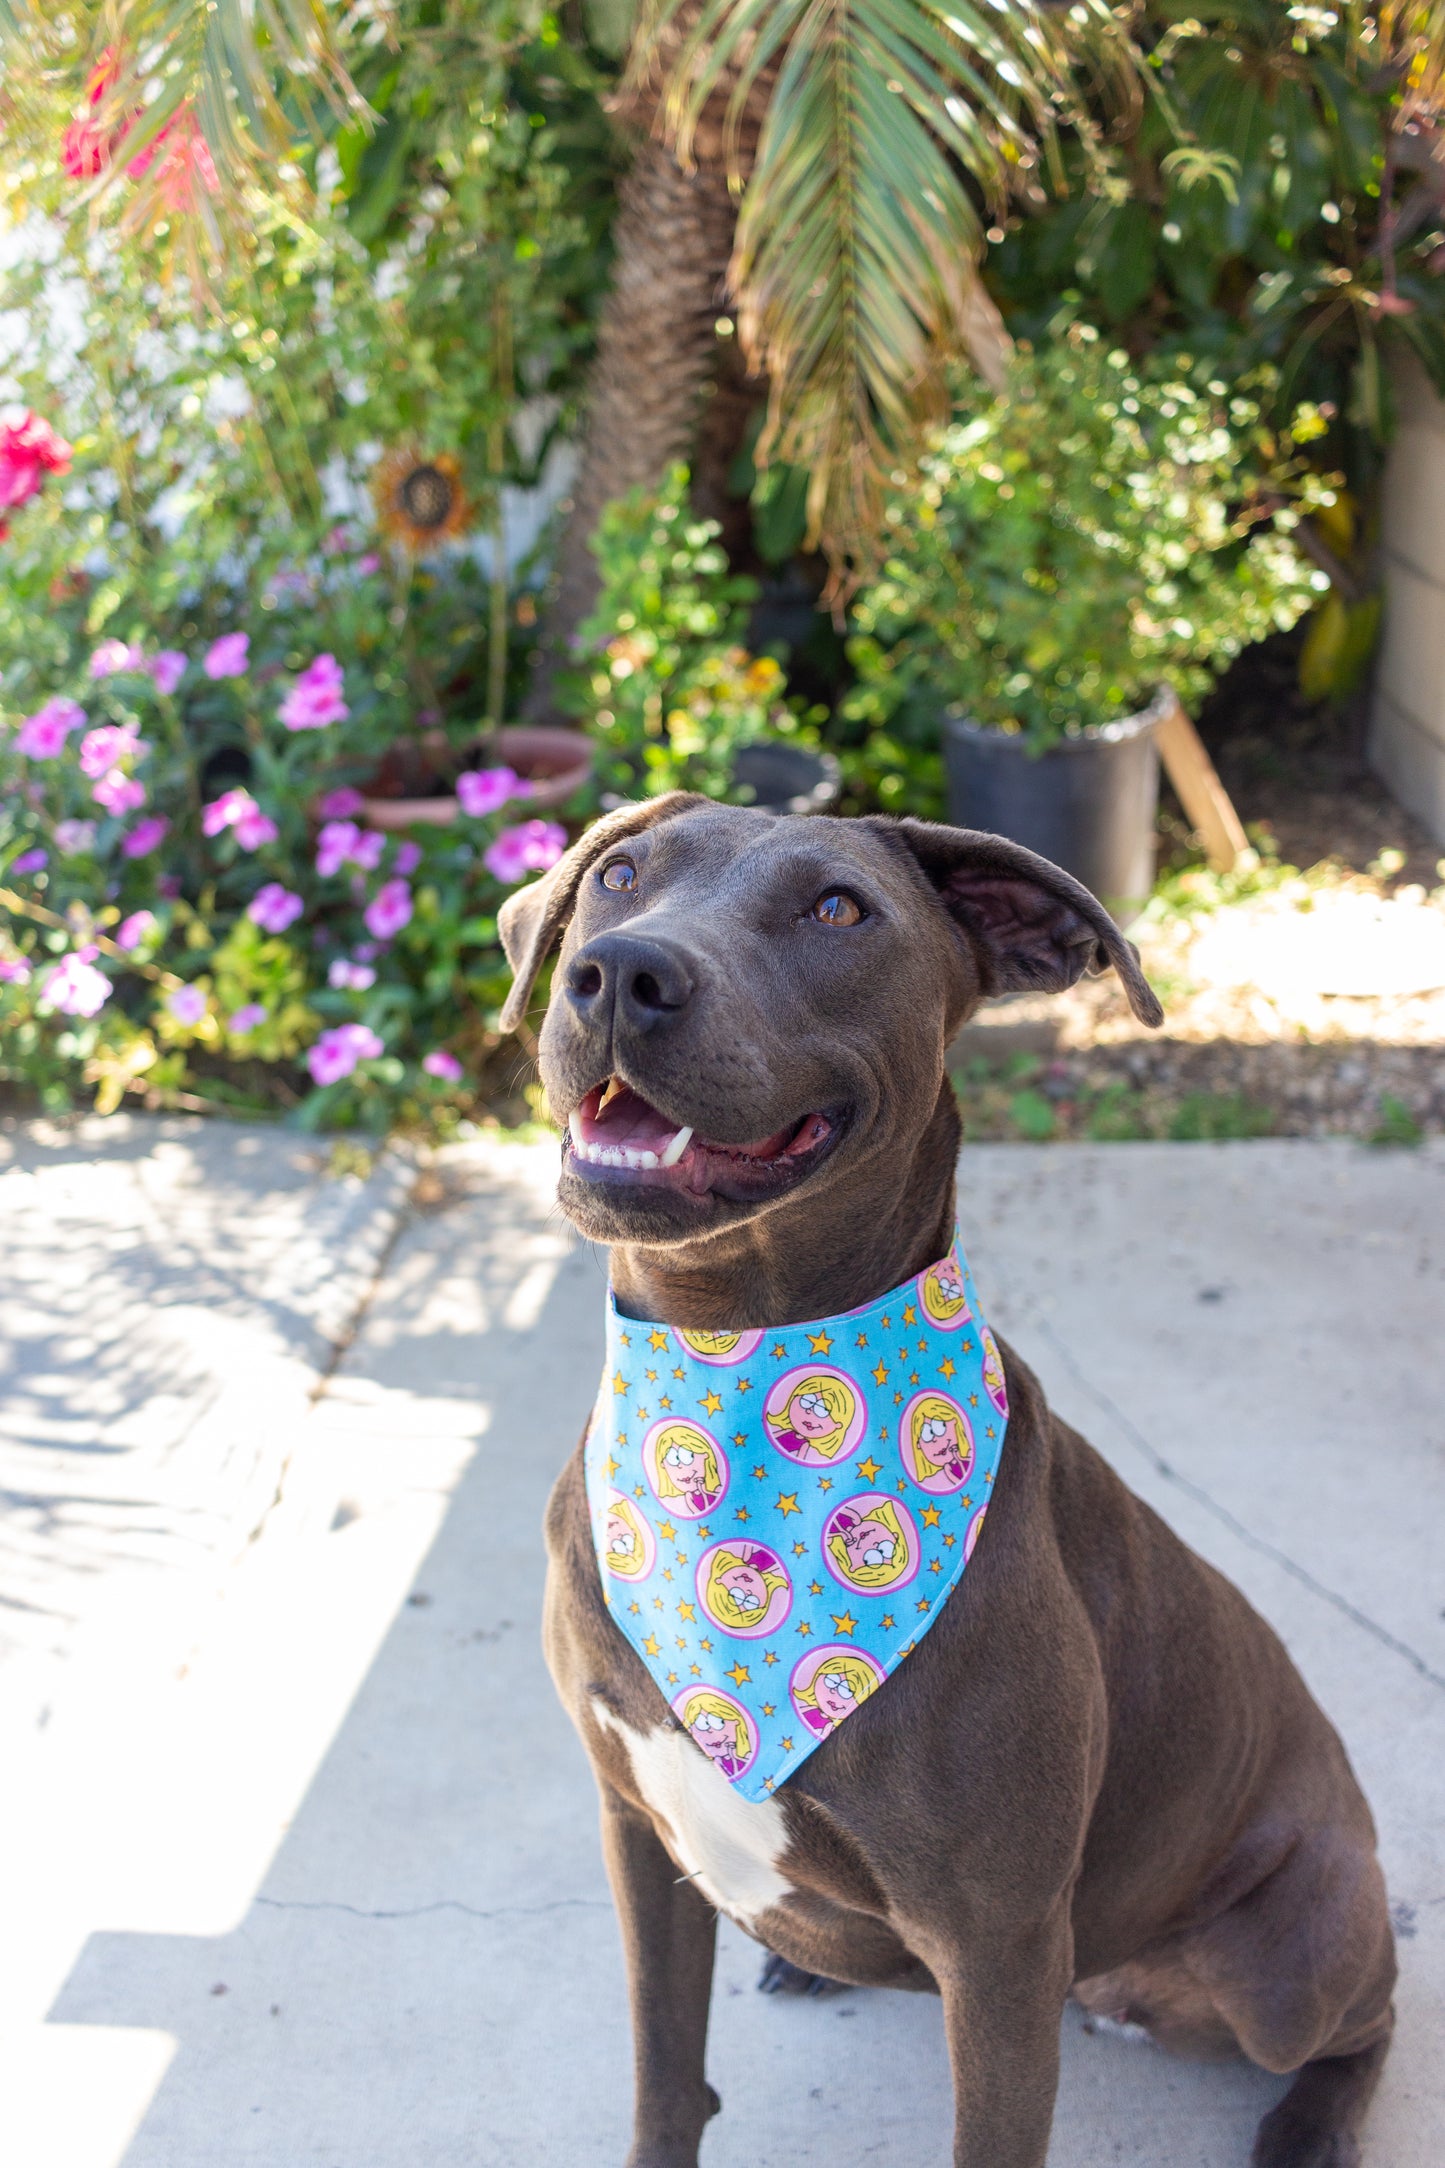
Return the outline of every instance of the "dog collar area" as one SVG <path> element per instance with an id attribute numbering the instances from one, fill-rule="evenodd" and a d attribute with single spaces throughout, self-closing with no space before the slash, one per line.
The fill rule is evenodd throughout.
<path id="1" fill-rule="evenodd" d="M 587 1495 L 604 1601 L 696 1746 L 745 1799 L 764 1800 L 913 1652 L 963 1573 L 979 1539 L 1003 1446 L 1008 1412 L 1003 1366 L 957 1238 L 943 1258 L 876 1301 L 836 1317 L 772 1330 L 685 1331 L 622 1316 L 608 1295 L 606 1367 L 584 1450 Z"/>

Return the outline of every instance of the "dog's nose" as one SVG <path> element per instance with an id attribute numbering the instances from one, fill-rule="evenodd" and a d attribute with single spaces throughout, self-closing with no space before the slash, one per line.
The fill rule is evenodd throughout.
<path id="1" fill-rule="evenodd" d="M 610 1015 L 642 1032 L 686 1008 L 694 993 L 694 979 L 684 956 L 668 943 L 621 932 L 612 932 L 595 937 L 571 959 L 566 972 L 567 994 L 575 1009 L 585 1016 Z"/>

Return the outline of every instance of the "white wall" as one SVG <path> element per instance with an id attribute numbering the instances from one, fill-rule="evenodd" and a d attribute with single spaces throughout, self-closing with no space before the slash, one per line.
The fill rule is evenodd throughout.
<path id="1" fill-rule="evenodd" d="M 1370 744 L 1371 762 L 1403 805 L 1445 845 L 1445 404 L 1435 395 L 1421 367 L 1412 360 L 1397 377 L 1399 424 L 1386 475 L 1382 532 L 1382 558 L 1386 592 L 1385 634 L 1377 674 Z"/>

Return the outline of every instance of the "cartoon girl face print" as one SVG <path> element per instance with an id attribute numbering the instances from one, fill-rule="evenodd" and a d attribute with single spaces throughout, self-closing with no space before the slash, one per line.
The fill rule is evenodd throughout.
<path id="1" fill-rule="evenodd" d="M 839 1726 L 884 1680 L 882 1668 L 862 1651 L 841 1644 L 808 1651 L 793 1669 L 789 1691 L 798 1720 L 817 1737 L 824 1737 Z"/>
<path id="2" fill-rule="evenodd" d="M 715 1366 L 731 1366 L 746 1360 L 760 1344 L 764 1336 L 760 1329 L 740 1331 L 677 1331 L 675 1336 L 684 1350 L 704 1363 Z"/>
<path id="3" fill-rule="evenodd" d="M 969 1421 L 958 1401 L 939 1391 L 929 1390 L 915 1396 L 904 1409 L 899 1431 L 902 1471 L 923 1489 L 936 1495 L 956 1491 L 969 1479 L 974 1463 L 974 1445 Z"/>
<path id="4" fill-rule="evenodd" d="M 864 1595 L 889 1593 L 911 1581 L 920 1567 L 920 1545 L 913 1518 L 902 1502 L 877 1492 L 854 1496 L 836 1508 L 824 1526 L 824 1552 L 831 1573 L 849 1589 Z"/>
<path id="5" fill-rule="evenodd" d="M 696 1569 L 697 1594 L 704 1610 L 715 1625 L 730 1636 L 753 1638 L 777 1631 L 793 1605 L 790 1576 L 775 1553 L 765 1546 L 731 1538 L 705 1549 Z"/>
<path id="6" fill-rule="evenodd" d="M 608 1490 L 604 1500 L 602 1556 L 608 1571 L 628 1581 L 641 1581 L 650 1573 L 656 1557 L 656 1541 L 649 1523 L 634 1501 L 615 1490 Z"/>
<path id="7" fill-rule="evenodd" d="M 683 1691 L 672 1703 L 673 1710 L 698 1747 L 731 1782 L 745 1774 L 756 1757 L 758 1742 L 756 1726 L 741 1702 L 721 1688 L 699 1687 Z"/>
<path id="8" fill-rule="evenodd" d="M 711 1433 L 692 1420 L 667 1418 L 653 1425 L 642 1442 L 643 1470 L 657 1500 L 673 1516 L 694 1520 L 714 1510 L 728 1485 L 729 1472 L 726 1454 Z"/>
<path id="9" fill-rule="evenodd" d="M 856 1386 L 841 1371 L 817 1365 L 787 1372 L 773 1384 L 765 1402 L 764 1422 L 773 1444 L 790 1459 L 805 1465 L 827 1465 L 850 1452 L 862 1437 L 866 1421 L 866 1406 Z"/>
<path id="10" fill-rule="evenodd" d="M 1008 1414 L 1008 1401 L 1002 1359 L 996 1342 L 990 1330 L 985 1326 L 981 1332 L 984 1355 L 983 1382 L 989 1397 L 998 1413 L 1006 1418 Z"/>
<path id="11" fill-rule="evenodd" d="M 971 1315 L 961 1272 L 952 1252 L 919 1276 L 917 1286 L 920 1308 L 927 1323 L 939 1331 L 959 1328 Z"/>

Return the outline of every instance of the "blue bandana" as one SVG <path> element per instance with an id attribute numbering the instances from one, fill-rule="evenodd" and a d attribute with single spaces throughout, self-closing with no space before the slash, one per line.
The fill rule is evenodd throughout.
<path id="1" fill-rule="evenodd" d="M 586 1484 L 605 1602 L 676 1715 L 705 1754 L 746 1799 L 763 1800 L 912 1652 L 964 1571 L 980 1533 L 1007 1426 L 1003 1368 L 956 1238 L 944 1259 L 875 1302 L 836 1318 L 768 1331 L 682 1331 L 623 1318 L 609 1296 L 607 1366 L 585 1449 Z"/>

